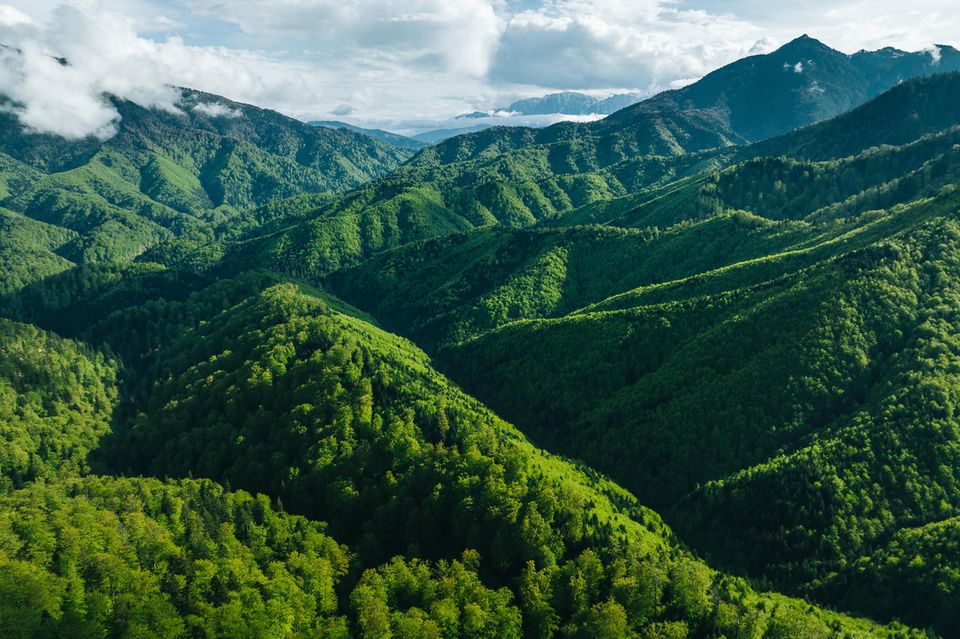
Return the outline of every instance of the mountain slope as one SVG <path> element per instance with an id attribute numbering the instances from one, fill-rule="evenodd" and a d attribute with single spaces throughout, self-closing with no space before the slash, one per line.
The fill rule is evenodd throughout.
<path id="1" fill-rule="evenodd" d="M 960 52 L 948 47 L 938 48 L 938 58 L 928 52 L 910 53 L 888 50 L 846 55 L 804 35 L 769 54 L 748 57 L 728 65 L 681 89 L 664 92 L 621 110 L 599 122 L 576 126 L 564 122 L 538 131 L 517 127 L 487 130 L 460 136 L 444 142 L 422 159 L 443 164 L 502 153 L 522 146 L 564 143 L 572 139 L 597 141 L 596 161 L 605 167 L 610 161 L 604 153 L 624 147 L 632 154 L 671 154 L 760 140 L 786 133 L 792 129 L 833 117 L 860 105 L 905 80 L 926 75 L 960 70 Z"/>
<path id="2" fill-rule="evenodd" d="M 728 65 L 681 89 L 666 92 L 614 114 L 603 123 L 616 126 L 644 115 L 650 111 L 705 109 L 719 111 L 731 129 L 749 141 L 757 141 L 778 135 L 802 126 L 838 115 L 861 104 L 906 80 L 927 75 L 960 70 L 960 52 L 950 47 L 939 48 L 938 57 L 928 52 L 907 53 L 889 49 L 872 52 L 860 52 L 851 56 L 839 52 L 808 36 L 802 36 L 769 54 L 748 57 Z"/>
<path id="3" fill-rule="evenodd" d="M 953 409 L 953 348 L 957 231 L 957 111 L 955 74 L 910 81 L 838 119 L 737 151 L 732 158 L 774 148 L 801 157 L 760 157 L 633 196 L 587 205 L 613 222 L 642 228 L 486 229 L 398 248 L 324 280 L 337 293 L 430 349 L 448 374 L 544 446 L 602 469 L 663 512 L 686 540 L 720 564 L 755 575 L 789 591 L 849 605 L 887 620 L 908 613 L 912 621 L 954 636 L 949 611 L 938 603 L 928 610 L 897 587 L 894 576 L 908 579 L 936 602 L 956 596 L 956 579 L 936 568 L 938 552 L 950 563 L 950 526 L 936 524 L 954 518 L 960 503 L 955 474 L 960 441 Z M 906 568 L 901 548 L 918 531 L 931 530 Z"/>
<path id="4" fill-rule="evenodd" d="M 748 208 L 759 206 L 756 201 L 718 201 L 714 184 L 704 172 L 758 156 L 788 155 L 802 160 L 829 160 L 866 152 L 869 147 L 886 144 L 902 145 L 960 123 L 953 96 L 957 91 L 957 75 L 942 73 L 930 78 L 909 81 L 839 118 L 760 143 L 733 148 L 727 145 L 746 141 L 729 126 L 729 112 L 709 105 L 719 87 L 736 88 L 743 101 L 768 73 L 783 73 L 783 60 L 801 55 L 819 59 L 831 82 L 845 85 L 842 77 L 850 72 L 851 58 L 805 37 L 771 54 L 731 65 L 691 87 L 647 100 L 598 125 L 564 123 L 547 129 L 497 128 L 455 138 L 420 152 L 386 181 L 304 214 L 311 220 L 292 224 L 288 230 L 257 238 L 258 230 L 239 251 L 261 255 L 259 263 L 300 275 L 320 277 L 384 249 L 492 223 L 516 227 L 547 223 L 568 225 L 597 222 L 626 226 L 667 225 L 720 210 L 725 206 Z M 916 177 L 933 169 L 915 164 L 916 175 L 898 175 L 895 168 L 877 169 L 884 159 L 866 157 L 847 163 L 848 185 L 795 184 L 796 189 L 818 190 L 824 203 L 861 212 L 864 206 L 888 206 L 917 196 L 924 187 L 915 185 Z M 890 192 L 868 204 L 867 189 L 855 172 L 864 167 L 887 177 L 871 186 Z M 924 66 L 916 55 L 894 57 L 912 62 L 905 69 L 947 70 L 955 57 L 947 51 L 936 66 Z M 807 112 L 794 111 L 791 84 L 782 93 L 785 106 L 770 113 L 790 112 L 799 124 L 815 118 Z M 810 169 L 827 176 L 837 167 L 824 165 Z M 817 101 L 818 117 L 836 108 Z M 838 202 L 836 188 L 859 201 Z M 362 220 L 355 207 L 361 201 L 369 207 Z M 904 157 L 918 153 L 892 150 L 888 156 Z M 663 106 L 686 95 L 684 106 Z M 781 208 L 794 203 L 776 193 Z M 290 207 L 297 217 L 304 217 L 299 204 Z M 808 168 L 792 166 L 790 177 Z M 933 142 L 924 147 L 934 161 Z M 344 235 L 352 239 L 344 244 L 334 239 Z M 167 264 L 184 258 L 161 258 Z M 862 62 L 874 54 L 857 54 Z M 939 176 L 941 186 L 949 177 Z"/>
<path id="5" fill-rule="evenodd" d="M 204 533 L 217 541 L 214 565 L 252 546 L 256 557 L 282 562 L 266 576 L 284 585 L 289 572 L 302 593 L 286 584 L 277 603 L 296 624 L 319 624 L 334 636 L 343 636 L 344 622 L 356 636 L 369 637 L 420 627 L 439 636 L 539 637 L 544 636 L 704 636 L 747 629 L 755 636 L 788 637 L 800 632 L 826 639 L 838 631 L 852 637 L 920 637 L 903 627 L 883 628 L 779 596 L 756 594 L 743 581 L 715 573 L 686 553 L 660 519 L 621 489 L 596 474 L 533 448 L 519 433 L 433 371 L 426 356 L 410 344 L 287 284 L 271 286 L 272 277 L 254 273 L 183 297 L 129 305 L 129 297 L 108 293 L 114 286 L 137 287 L 137 271 L 98 284 L 100 302 L 70 328 L 96 343 L 109 344 L 125 364 L 125 396 L 113 435 L 97 454 L 98 465 L 177 476 L 192 473 L 239 485 L 260 485 L 292 510 L 329 520 L 328 534 L 351 548 L 351 576 L 346 576 L 333 541 L 306 534 L 312 525 L 298 518 L 272 516 L 263 500 L 223 495 L 202 481 L 196 509 L 209 509 Z M 171 577 L 156 597 L 170 596 L 172 605 L 156 604 L 171 624 L 213 624 L 213 636 L 230 636 L 230 626 L 215 625 L 228 614 L 232 624 L 260 620 L 265 636 L 278 631 L 270 609 L 262 611 L 255 595 L 250 606 L 219 608 L 224 602 L 243 601 L 244 573 L 223 586 L 212 583 L 211 605 L 195 618 L 179 612 L 199 600 L 182 601 L 168 583 L 202 588 L 203 578 L 188 571 L 185 583 Z M 89 494 L 100 529 L 116 526 L 109 491 L 166 491 L 160 513 L 180 489 L 196 495 L 193 481 L 164 486 L 141 480 L 141 486 L 89 479 L 83 489 L 67 483 L 69 499 Z M 36 294 L 44 306 L 25 306 L 39 318 L 74 317 L 69 295 Z M 251 506 L 255 525 L 304 532 L 256 547 L 259 531 L 248 524 Z M 296 580 L 304 570 L 299 555 L 310 555 L 324 579 Z M 88 508 L 54 495 L 43 508 Z M 34 500 L 30 492 L 11 495 L 20 505 L 0 502 L 1 513 Z M 331 582 L 350 597 L 334 609 L 329 596 Z M 63 275 L 65 291 L 98 275 Z M 141 498 L 147 517 L 157 518 L 156 496 Z M 239 565 L 261 581 L 250 558 Z M 35 571 L 22 553 L 15 568 Z M 176 520 L 162 518 L 160 527 L 177 529 Z M 158 385 L 157 392 L 142 396 L 136 389 Z M 453 593 L 440 606 L 437 591 Z M 309 541 L 325 550 L 300 550 Z M 299 636 L 295 625 L 280 636 Z M 159 563 L 152 572 L 168 575 Z"/>
<path id="6" fill-rule="evenodd" d="M 11 113 L 0 118 L 0 154 L 3 177 L 2 205 L 10 210 L 78 234 L 58 254 L 74 263 L 131 259 L 153 245 L 179 237 L 211 239 L 218 234 L 217 225 L 227 223 L 241 211 L 304 191 L 317 193 L 344 190 L 388 172 L 411 153 L 350 132 L 317 129 L 271 112 L 184 90 L 179 113 L 145 109 L 128 102 L 114 101 L 122 117 L 117 135 L 104 142 L 93 138 L 75 141 L 24 131 Z"/>

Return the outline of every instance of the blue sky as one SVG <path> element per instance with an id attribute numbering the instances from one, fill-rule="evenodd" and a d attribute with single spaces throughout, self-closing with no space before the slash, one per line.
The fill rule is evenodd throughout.
<path id="1" fill-rule="evenodd" d="M 746 54 L 766 52 L 804 32 L 846 52 L 892 46 L 916 51 L 935 43 L 957 44 L 960 32 L 959 0 L 848 0 L 820 1 L 706 0 L 97 0 L 0 0 L 0 41 L 32 51 L 65 55 L 76 63 L 69 71 L 47 69 L 42 59 L 0 72 L 0 88 L 36 102 L 31 117 L 35 128 L 47 121 L 65 128 L 70 112 L 81 116 L 75 131 L 87 130 L 110 114 L 97 111 L 98 92 L 109 91 L 160 106 L 169 98 L 163 84 L 186 85 L 279 110 L 300 118 L 342 117 L 358 123 L 397 128 L 412 120 L 441 119 L 463 112 L 505 105 L 514 99 L 559 90 L 582 90 L 603 94 L 628 90 L 650 93 L 689 82 Z"/>

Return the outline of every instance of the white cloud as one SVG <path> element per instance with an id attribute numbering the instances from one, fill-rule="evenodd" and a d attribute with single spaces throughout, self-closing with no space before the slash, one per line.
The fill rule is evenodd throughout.
<path id="1" fill-rule="evenodd" d="M 291 41 L 308 42 L 311 49 L 338 56 L 365 55 L 375 60 L 411 63 L 476 77 L 485 75 L 501 29 L 501 21 L 491 0 L 285 0 L 277 2 L 262 0 L 182 0 L 184 4 L 197 14 L 213 17 L 237 25 L 245 34 L 266 44 L 290 46 Z"/>
<path id="2" fill-rule="evenodd" d="M 309 44 L 322 43 L 324 48 L 293 56 L 286 50 L 264 50 L 188 45 L 181 35 L 166 33 L 159 37 L 145 37 L 142 32 L 175 27 L 179 20 L 149 14 L 140 1 L 136 18 L 106 7 L 102 2 L 75 0 L 28 15 L 31 5 L 24 10 L 0 4 L 0 42 L 12 48 L 0 51 L 0 91 L 15 103 L 2 108 L 16 112 L 24 126 L 73 138 L 94 135 L 105 139 L 115 132 L 119 114 L 104 94 L 112 94 L 152 108 L 176 109 L 179 94 L 171 86 L 188 86 L 278 110 L 295 117 L 313 118 L 336 110 L 363 119 L 383 117 L 385 110 L 395 117 L 438 116 L 464 111 L 477 96 L 493 95 L 483 80 L 496 40 L 497 19 L 489 4 L 476 0 L 452 4 L 438 0 L 404 3 L 383 1 L 374 24 L 364 26 L 356 4 L 350 6 L 318 3 L 297 22 L 295 10 L 270 12 L 261 2 L 262 15 L 250 1 L 249 22 L 242 25 L 252 30 L 263 16 L 262 27 L 269 36 L 280 38 L 284 28 L 297 28 L 305 34 L 316 34 L 308 20 L 319 21 L 320 35 L 332 35 L 330 42 L 311 36 Z M 346 25 L 321 20 L 323 6 L 348 21 Z M 383 51 L 370 49 L 382 38 Z M 67 67 L 56 62 L 56 56 L 69 60 Z"/>
<path id="3" fill-rule="evenodd" d="M 193 111 L 214 118 L 220 117 L 225 118 L 235 118 L 243 116 L 241 110 L 232 108 L 222 103 L 216 102 L 199 102 L 192 107 Z"/>
<path id="4" fill-rule="evenodd" d="M 13 26 L 30 24 L 32 20 L 27 14 L 14 7 L 7 5 L 0 5 L 0 26 Z"/>
<path id="5" fill-rule="evenodd" d="M 745 55 L 769 49 L 773 43 L 755 26 L 727 15 L 714 15 L 704 11 L 679 9 L 676 3 L 660 0 L 555 0 L 540 7 L 515 14 L 509 18 L 498 48 L 492 74 L 493 81 L 524 83 L 571 89 L 620 87 L 647 89 L 669 86 L 676 79 L 702 75 L 715 68 Z"/>
<path id="6" fill-rule="evenodd" d="M 119 115 L 105 96 L 109 94 L 127 98 L 145 106 L 174 110 L 178 93 L 162 83 L 174 75 L 160 63 L 169 48 L 178 48 L 178 43 L 159 44 L 140 38 L 134 33 L 128 19 L 118 14 L 99 11 L 89 5 L 62 5 L 52 13 L 48 22 L 42 23 L 20 19 L 7 7 L 0 10 L 5 19 L 0 24 L 0 41 L 7 46 L 0 53 L 0 90 L 12 103 L 4 107 L 17 114 L 22 124 L 29 128 L 73 138 L 89 135 L 106 138 L 114 134 Z"/>
<path id="7" fill-rule="evenodd" d="M 119 115 L 106 96 L 113 95 L 150 107 L 175 111 L 181 95 L 172 86 L 190 86 L 249 100 L 283 105 L 291 96 L 314 97 L 296 64 L 281 63 L 254 52 L 213 47 L 188 46 L 176 35 L 158 41 L 138 35 L 133 19 L 90 2 L 74 2 L 57 6 L 43 23 L 23 18 L 9 8 L 0 9 L 0 42 L 8 47 L 0 50 L 0 91 L 13 102 L 4 108 L 16 113 L 25 127 L 74 139 L 90 135 L 106 139 L 115 133 Z"/>

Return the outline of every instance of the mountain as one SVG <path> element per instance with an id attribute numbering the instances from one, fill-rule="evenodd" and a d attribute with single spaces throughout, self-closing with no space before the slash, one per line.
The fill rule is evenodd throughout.
<path id="1" fill-rule="evenodd" d="M 886 49 L 849 55 L 834 50 L 809 36 L 803 36 L 766 55 L 751 56 L 722 67 L 687 87 L 662 93 L 622 109 L 597 122 L 573 128 L 567 123 L 556 124 L 542 131 L 525 134 L 500 130 L 498 137 L 482 132 L 459 136 L 448 141 L 449 149 L 442 155 L 460 159 L 467 153 L 479 154 L 488 148 L 491 155 L 519 147 L 515 140 L 535 139 L 541 145 L 563 140 L 575 131 L 577 137 L 598 140 L 603 147 L 616 150 L 625 136 L 628 140 L 637 131 L 644 131 L 648 146 L 640 154 L 674 154 L 701 150 L 715 146 L 749 143 L 784 134 L 796 128 L 835 116 L 860 105 L 907 79 L 960 70 L 960 53 L 949 47 L 941 47 L 932 52 L 909 53 Z"/>
<path id="2" fill-rule="evenodd" d="M 575 92 L 564 92 L 547 95 L 539 98 L 531 98 L 517 101 L 502 110 L 528 115 L 556 113 L 573 115 L 608 114 L 641 100 L 639 94 L 621 94 L 610 96 L 606 98 L 598 98 Z"/>
<path id="3" fill-rule="evenodd" d="M 892 81 L 895 75 L 949 67 L 953 52 L 838 54 L 805 37 L 768 56 L 748 58 L 695 85 L 639 103 L 599 123 L 566 123 L 544 129 L 494 127 L 411 152 L 354 132 L 317 127 L 187 90 L 177 114 L 117 101 L 122 127 L 111 140 L 67 141 L 22 131 L 11 115 L 0 124 L 0 438 L 0 626 L 9 637 L 501 638 L 624 639 L 907 639 L 956 638 L 960 515 L 960 220 L 960 73 Z M 843 95 L 803 97 L 809 75 L 843 89 Z M 748 119 L 750 90 L 770 93 L 768 111 Z"/>
<path id="4" fill-rule="evenodd" d="M 472 126 L 436 129 L 427 131 L 414 135 L 413 139 L 425 145 L 432 145 L 454 137 L 468 133 L 486 130 L 491 126 L 484 124 Z"/>
<path id="5" fill-rule="evenodd" d="M 592 113 L 611 114 L 637 103 L 643 99 L 643 95 L 639 93 L 625 93 L 623 94 L 615 94 L 599 100 L 590 108 Z"/>
<path id="6" fill-rule="evenodd" d="M 223 248 L 240 264 L 256 253 L 258 263 L 303 276 L 322 277 L 381 251 L 412 242 L 492 224 L 509 226 L 554 225 L 611 222 L 622 226 L 669 225 L 723 206 L 739 206 L 737 202 L 716 202 L 703 195 L 706 173 L 751 157 L 786 155 L 799 159 L 830 159 L 860 153 L 875 145 L 900 144 L 960 124 L 953 100 L 960 93 L 957 74 L 942 74 L 905 82 L 848 115 L 753 145 L 732 145 L 744 141 L 722 125 L 712 111 L 673 112 L 666 116 L 655 113 L 622 122 L 618 127 L 568 123 L 544 129 L 497 128 L 452 139 L 423 150 L 386 180 L 307 208 L 278 200 L 274 214 L 289 221 L 285 228 L 256 225 L 243 241 Z M 838 188 L 852 197 L 863 178 L 852 177 L 852 183 Z M 189 258 L 151 254 L 146 257 L 170 263 Z M 891 181 L 902 166 L 882 172 Z M 821 199 L 832 194 L 812 189 Z M 850 176 L 859 170 L 852 164 Z"/>
<path id="7" fill-rule="evenodd" d="M 476 119 L 489 117 L 501 113 L 507 113 L 523 115 L 536 115 L 557 114 L 574 115 L 609 114 L 633 104 L 641 100 L 641 95 L 637 93 L 616 94 L 604 98 L 600 98 L 577 92 L 562 92 L 545 95 L 541 97 L 529 98 L 516 101 L 505 107 L 496 108 L 491 111 L 477 111 L 457 116 L 457 119 Z"/>
<path id="8" fill-rule="evenodd" d="M 960 281 L 956 271 L 960 104 L 956 99 L 960 74 L 943 74 L 905 82 L 863 106 L 832 120 L 734 151 L 727 167 L 696 173 L 644 192 L 593 202 L 566 215 L 606 222 L 603 226 L 519 229 L 491 228 L 422 241 L 378 255 L 323 279 L 329 289 L 430 350 L 441 369 L 545 447 L 599 468 L 660 510 L 681 536 L 713 561 L 787 591 L 884 619 L 897 618 L 956 637 L 951 600 L 960 593 L 953 569 L 959 496 L 954 473 L 960 438 L 954 403 L 953 299 Z"/>
<path id="9" fill-rule="evenodd" d="M 359 127 L 346 123 L 338 121 L 311 121 L 307 124 L 336 130 L 343 129 L 371 137 L 382 142 L 395 147 L 412 151 L 416 151 L 428 145 L 427 144 L 406 136 L 401 135 L 380 129 L 372 129 Z"/>
<path id="10" fill-rule="evenodd" d="M 748 140 L 755 141 L 775 136 L 805 125 L 832 117 L 859 105 L 905 80 L 932 74 L 960 70 L 960 52 L 950 47 L 939 47 L 933 52 L 908 53 L 889 48 L 873 52 L 862 51 L 853 55 L 843 54 L 808 36 L 803 36 L 768 54 L 748 57 L 721 68 L 685 88 L 659 94 L 633 107 L 628 107 L 608 119 L 611 124 L 622 123 L 637 117 L 643 117 L 651 111 L 705 109 L 718 111 L 733 130 Z"/>
<path id="11" fill-rule="evenodd" d="M 233 225 L 242 212 L 277 198 L 303 192 L 322 193 L 344 190 L 389 172 L 412 153 L 352 132 L 315 128 L 276 113 L 236 103 L 215 96 L 184 90 L 178 112 L 142 108 L 130 102 L 113 101 L 121 116 L 118 133 L 107 141 L 91 138 L 73 141 L 23 130 L 12 113 L 0 114 L 0 161 L 3 186 L 1 207 L 71 236 L 54 248 L 57 257 L 75 263 L 132 259 L 153 245 L 176 238 L 213 239 L 219 225 Z"/>

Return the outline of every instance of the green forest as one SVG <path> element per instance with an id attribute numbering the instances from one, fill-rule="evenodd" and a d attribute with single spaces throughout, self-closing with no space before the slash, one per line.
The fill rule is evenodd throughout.
<path id="1" fill-rule="evenodd" d="M 22 128 L 13 112 L 0 113 L 0 555 L 0 637 L 14 639 L 395 639 L 954 639 L 960 637 L 960 121 L 960 74 L 884 65 L 801 38 L 772 53 L 735 62 L 682 89 L 663 93 L 596 122 L 486 129 L 420 148 L 344 128 L 316 127 L 261 109 L 183 88 L 179 114 L 114 100 L 121 117 L 115 137 L 68 141 Z M 829 97 L 772 81 L 785 58 L 809 55 Z M 758 86 L 771 93 L 764 113 L 754 107 Z M 219 117 L 195 105 L 214 105 L 232 114 Z"/>

